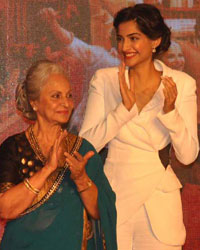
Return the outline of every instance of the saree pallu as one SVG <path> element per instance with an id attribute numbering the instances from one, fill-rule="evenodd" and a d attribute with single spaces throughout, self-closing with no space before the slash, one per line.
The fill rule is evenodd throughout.
<path id="1" fill-rule="evenodd" d="M 24 249 L 31 250 L 101 250 L 117 250 L 116 239 L 116 221 L 115 196 L 104 174 L 100 156 L 96 153 L 88 162 L 86 169 L 88 175 L 98 188 L 98 204 L 100 215 L 100 221 L 93 221 L 93 234 L 91 238 L 87 240 L 87 247 L 83 247 L 83 240 L 85 232 L 84 228 L 85 218 L 85 210 L 81 199 L 74 183 L 70 178 L 70 172 L 67 170 L 61 183 L 55 193 L 43 204 L 32 211 L 18 218 L 7 223 L 2 241 L 0 245 L 0 250 L 20 250 Z M 79 150 L 79 152 L 83 155 L 90 150 L 95 151 L 91 144 L 84 140 Z"/>

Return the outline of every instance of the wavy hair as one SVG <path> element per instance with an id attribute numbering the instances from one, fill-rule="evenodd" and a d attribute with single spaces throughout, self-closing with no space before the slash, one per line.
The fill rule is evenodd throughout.
<path id="1" fill-rule="evenodd" d="M 32 107 L 30 103 L 30 101 L 34 101 L 39 99 L 40 95 L 40 92 L 42 88 L 46 83 L 47 80 L 52 73 L 58 73 L 63 75 L 67 77 L 67 76 L 63 68 L 58 64 L 48 60 L 39 60 L 32 65 L 27 72 L 25 80 L 23 82 L 19 83 L 16 89 L 15 97 L 17 110 L 19 110 L 22 114 L 24 118 L 31 120 L 36 120 L 36 114 Z"/>

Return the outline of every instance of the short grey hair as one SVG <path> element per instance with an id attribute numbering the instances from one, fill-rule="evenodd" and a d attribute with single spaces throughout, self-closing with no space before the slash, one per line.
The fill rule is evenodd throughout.
<path id="1" fill-rule="evenodd" d="M 34 101 L 39 99 L 41 90 L 46 83 L 47 80 L 51 74 L 56 73 L 64 75 L 67 78 L 66 72 L 64 70 L 61 65 L 58 64 L 48 60 L 41 60 L 37 61 L 28 69 L 26 77 L 24 81 L 24 82 L 18 84 L 16 91 L 15 97 L 16 103 L 16 107 L 22 114 L 24 118 L 31 120 L 36 120 L 37 118 L 36 114 L 32 107 L 30 103 L 30 101 Z"/>

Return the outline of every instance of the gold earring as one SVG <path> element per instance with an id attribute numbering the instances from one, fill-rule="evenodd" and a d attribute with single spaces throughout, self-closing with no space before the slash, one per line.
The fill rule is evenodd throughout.
<path id="1" fill-rule="evenodd" d="M 156 52 L 156 48 L 152 48 L 152 53 L 155 53 Z"/>
<path id="2" fill-rule="evenodd" d="M 35 111 L 38 109 L 34 106 L 33 109 Z"/>

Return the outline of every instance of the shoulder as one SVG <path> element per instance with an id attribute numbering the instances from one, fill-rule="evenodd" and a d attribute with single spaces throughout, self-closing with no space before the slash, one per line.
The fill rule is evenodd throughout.
<path id="1" fill-rule="evenodd" d="M 108 68 L 98 69 L 93 76 L 90 83 L 90 90 L 97 90 L 97 92 L 101 93 L 104 89 L 108 89 L 113 87 L 118 81 L 118 67 L 110 67 Z"/>
<path id="2" fill-rule="evenodd" d="M 99 79 L 99 80 L 103 79 L 102 80 L 106 79 L 108 81 L 110 79 L 114 79 L 112 78 L 118 77 L 118 67 L 110 67 L 106 68 L 98 69 L 93 76 L 92 81 L 93 83 L 93 81 Z"/>
<path id="3" fill-rule="evenodd" d="M 159 60 L 155 60 L 155 64 L 156 68 L 157 68 L 163 71 L 163 76 L 173 77 L 172 78 L 173 80 L 176 84 L 179 89 L 192 88 L 196 88 L 196 80 L 188 74 L 184 72 L 173 69 L 169 67 L 165 64 Z"/>
<path id="4" fill-rule="evenodd" d="M 102 164 L 101 158 L 99 154 L 97 152 L 93 145 L 87 140 L 84 138 L 80 137 L 82 140 L 82 142 L 79 152 L 84 155 L 85 154 L 90 151 L 93 151 L 94 152 L 94 156 L 89 160 L 96 161 L 96 163 Z"/>
<path id="5" fill-rule="evenodd" d="M 7 145 L 9 145 L 15 143 L 19 140 L 21 140 L 19 139 L 25 136 L 25 133 L 23 132 L 21 133 L 15 134 L 6 138 L 1 144 L 0 147 Z"/>
<path id="6" fill-rule="evenodd" d="M 9 154 L 12 154 L 17 151 L 16 150 L 17 145 L 21 142 L 24 141 L 25 135 L 25 133 L 23 132 L 21 133 L 10 136 L 6 139 L 4 140 L 0 146 L 0 156 L 3 157 Z"/>
<path id="7" fill-rule="evenodd" d="M 118 70 L 118 67 L 108 67 L 106 68 L 102 68 L 97 70 L 95 74 L 100 75 L 105 75 L 103 74 L 110 75 L 117 74 Z"/>
<path id="8" fill-rule="evenodd" d="M 188 74 L 184 72 L 172 69 L 171 70 L 171 74 L 173 78 L 174 76 L 174 80 L 175 79 L 186 82 L 190 82 L 192 83 L 190 84 L 195 83 L 195 79 Z"/>
<path id="9" fill-rule="evenodd" d="M 155 60 L 155 66 L 159 71 L 159 69 L 163 71 L 163 75 L 164 75 L 176 78 L 182 80 L 184 80 L 193 82 L 196 80 L 193 78 L 188 74 L 182 71 L 180 71 L 173 69 L 169 67 L 161 61 L 159 60 Z"/>
<path id="10" fill-rule="evenodd" d="M 96 155 L 96 153 L 97 153 L 95 148 L 94 147 L 89 141 L 84 138 L 79 136 L 78 138 L 80 139 L 82 143 L 81 144 L 80 151 L 86 153 L 89 151 L 94 151 Z"/>
<path id="11" fill-rule="evenodd" d="M 171 76 L 174 82 L 175 82 L 179 93 L 185 93 L 186 95 L 190 95 L 190 94 L 194 95 L 196 91 L 196 80 L 189 75 L 187 73 L 175 70 L 172 70 L 172 72 Z"/>
<path id="12" fill-rule="evenodd" d="M 84 154 L 91 150 L 95 152 L 96 154 L 96 151 L 94 147 L 89 141 L 82 137 L 76 134 L 72 133 L 68 133 L 68 140 L 70 143 L 70 148 L 76 151 L 78 151 L 82 154 Z"/>

